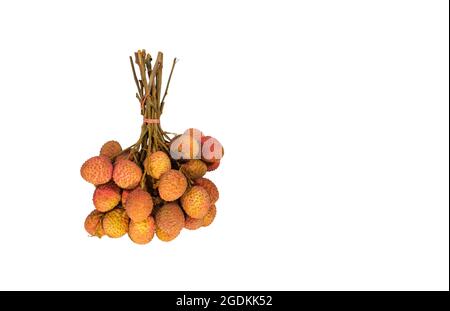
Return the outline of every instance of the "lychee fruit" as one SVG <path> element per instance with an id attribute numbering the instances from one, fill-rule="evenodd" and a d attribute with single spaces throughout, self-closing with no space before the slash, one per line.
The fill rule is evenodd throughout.
<path id="1" fill-rule="evenodd" d="M 215 219 L 216 213 L 216 207 L 213 203 L 213 205 L 211 205 L 209 209 L 207 214 L 206 215 L 202 220 L 203 226 L 206 227 L 210 225 L 213 221 Z"/>
<path id="2" fill-rule="evenodd" d="M 170 147 L 170 153 L 173 159 L 177 160 L 182 159 L 198 159 L 202 156 L 200 155 L 201 149 L 200 142 L 190 135 L 178 135 L 171 140 Z"/>
<path id="3" fill-rule="evenodd" d="M 114 166 L 113 175 L 113 179 L 116 184 L 120 187 L 124 189 L 131 189 L 136 187 L 140 182 L 142 175 L 142 171 L 140 167 L 132 161 L 124 159 L 116 162 Z"/>
<path id="4" fill-rule="evenodd" d="M 112 177 L 113 170 L 113 166 L 109 158 L 104 156 L 96 156 L 87 160 L 82 166 L 80 171 L 82 178 L 86 180 L 86 181 L 95 185 L 99 185 L 104 184 L 110 181 Z"/>
<path id="5" fill-rule="evenodd" d="M 212 163 L 218 161 L 223 157 L 224 151 L 222 144 L 216 139 L 210 136 L 203 136 L 202 139 L 201 143 L 202 147 L 202 160 L 207 161 L 205 162 Z"/>
<path id="6" fill-rule="evenodd" d="M 146 158 L 144 162 L 144 166 L 147 170 L 147 174 L 151 176 L 156 179 L 159 179 L 163 173 L 164 173 L 171 169 L 171 162 L 169 157 L 165 152 L 161 151 L 157 151 L 157 152 L 152 153 Z"/>
<path id="7" fill-rule="evenodd" d="M 156 226 L 155 232 L 157 236 L 161 241 L 168 242 L 174 240 L 180 233 L 180 232 L 169 234 L 171 233 L 167 233 L 157 227 Z"/>
<path id="8" fill-rule="evenodd" d="M 201 228 L 203 225 L 203 218 L 199 219 L 190 217 L 191 216 L 187 216 L 185 220 L 185 228 L 189 230 L 195 230 Z"/>
<path id="9" fill-rule="evenodd" d="M 211 204 L 211 201 L 209 196 L 207 190 L 200 186 L 194 186 L 187 190 L 185 194 L 184 193 L 180 200 L 182 206 L 184 210 L 190 217 L 197 218 L 202 218 L 206 215 Z"/>
<path id="10" fill-rule="evenodd" d="M 96 210 L 93 210 L 87 217 L 84 224 L 85 230 L 92 236 L 96 236 L 100 238 L 104 235 L 104 231 L 102 225 L 102 220 L 104 213 L 102 213 Z"/>
<path id="11" fill-rule="evenodd" d="M 187 186 L 187 181 L 185 176 L 180 172 L 176 170 L 171 169 L 162 175 L 159 181 L 158 190 L 161 198 L 166 201 L 174 201 L 181 197 L 186 190 Z"/>
<path id="12" fill-rule="evenodd" d="M 193 159 L 188 161 L 188 162 L 181 165 L 181 168 L 188 178 L 192 179 L 196 179 L 202 177 L 206 174 L 207 170 L 207 165 L 202 161 L 197 159 Z"/>
<path id="13" fill-rule="evenodd" d="M 100 151 L 100 155 L 105 156 L 112 160 L 114 158 L 121 153 L 122 149 L 121 145 L 116 141 L 112 141 L 114 140 L 106 142 L 103 146 L 102 146 Z"/>
<path id="14" fill-rule="evenodd" d="M 212 171 L 216 170 L 219 166 L 220 164 L 220 160 L 218 160 L 218 161 L 210 163 L 207 164 L 207 171 Z"/>
<path id="15" fill-rule="evenodd" d="M 138 244 L 147 244 L 153 239 L 155 230 L 155 222 L 153 217 L 151 215 L 142 221 L 138 222 L 131 220 L 129 224 L 129 228 L 128 233 L 129 236 L 132 241 Z"/>
<path id="16" fill-rule="evenodd" d="M 112 209 L 118 205 L 121 199 L 120 188 L 112 182 L 102 185 L 98 186 L 94 192 L 93 198 L 93 202 L 97 210 L 101 212 L 106 212 Z"/>
<path id="17" fill-rule="evenodd" d="M 126 234 L 128 230 L 129 218 L 124 209 L 120 208 L 116 208 L 106 213 L 103 217 L 102 222 L 103 229 L 106 235 L 112 238 L 118 238 Z"/>
<path id="18" fill-rule="evenodd" d="M 115 160 L 115 162 L 117 162 L 121 160 L 129 160 L 130 155 L 130 151 L 128 150 L 129 151 L 125 151 L 117 156 Z"/>
<path id="19" fill-rule="evenodd" d="M 185 221 L 184 214 L 180 206 L 176 203 L 168 203 L 161 207 L 157 212 L 155 216 L 156 227 L 163 231 L 171 236 L 180 232 L 185 225 Z"/>
<path id="20" fill-rule="evenodd" d="M 212 204 L 216 203 L 219 198 L 219 192 L 217 186 L 210 180 L 206 178 L 199 178 L 194 181 L 195 185 L 198 185 L 204 188 L 208 193 Z"/>
<path id="21" fill-rule="evenodd" d="M 132 190 L 124 190 L 122 191 L 121 200 L 122 205 L 125 207 L 127 199 L 129 195 L 134 189 L 130 189 Z"/>
<path id="22" fill-rule="evenodd" d="M 148 192 L 141 189 L 142 188 L 138 188 L 129 193 L 127 198 L 125 208 L 127 214 L 133 221 L 138 222 L 145 220 L 151 213 L 153 206 L 153 201 L 151 196 Z"/>

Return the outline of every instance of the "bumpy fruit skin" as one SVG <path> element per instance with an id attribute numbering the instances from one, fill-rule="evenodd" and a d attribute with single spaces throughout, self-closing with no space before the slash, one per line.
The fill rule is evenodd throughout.
<path id="1" fill-rule="evenodd" d="M 83 179 L 92 184 L 97 185 L 105 184 L 111 180 L 113 170 L 113 166 L 109 158 L 104 156 L 96 156 L 87 160 L 82 166 L 80 172 Z"/>
<path id="2" fill-rule="evenodd" d="M 185 221 L 184 214 L 180 206 L 176 203 L 168 203 L 161 207 L 158 211 L 155 217 L 156 227 L 171 236 L 179 233 L 185 225 Z"/>
<path id="3" fill-rule="evenodd" d="M 105 234 L 109 237 L 114 238 L 118 238 L 126 234 L 128 230 L 129 221 L 129 217 L 127 215 L 125 210 L 121 208 L 115 208 L 104 215 L 102 222 L 103 227 Z"/>
<path id="4" fill-rule="evenodd" d="M 132 241 L 138 244 L 147 244 L 153 239 L 155 231 L 155 222 L 153 217 L 149 215 L 145 220 L 138 222 L 130 221 L 129 226 L 128 235 Z"/>
<path id="5" fill-rule="evenodd" d="M 100 155 L 105 156 L 112 160 L 115 157 L 122 151 L 122 148 L 120 144 L 116 141 L 108 141 L 102 146 L 100 151 Z"/>
<path id="6" fill-rule="evenodd" d="M 203 161 L 196 159 L 192 159 L 194 160 L 190 160 L 186 163 L 182 164 L 181 169 L 182 167 L 182 170 L 186 175 L 188 177 L 191 179 L 195 179 L 203 177 L 206 174 L 207 170 L 207 166 Z"/>
<path id="7" fill-rule="evenodd" d="M 208 163 L 207 166 L 207 171 L 212 171 L 216 170 L 219 166 L 220 164 L 220 160 L 217 161 L 212 163 Z"/>
<path id="8" fill-rule="evenodd" d="M 202 225 L 205 227 L 209 226 L 213 221 L 215 219 L 216 213 L 216 207 L 213 203 L 213 205 L 211 205 L 209 209 L 207 214 L 206 215 L 202 220 Z"/>
<path id="9" fill-rule="evenodd" d="M 127 199 L 129 195 L 134 189 L 130 190 L 124 190 L 122 191 L 121 202 L 124 207 L 125 207 L 127 200 Z"/>
<path id="10" fill-rule="evenodd" d="M 142 171 L 140 167 L 132 161 L 128 160 L 120 160 L 115 163 L 113 173 L 113 180 L 120 188 L 125 189 L 132 189 L 139 185 L 142 175 Z"/>
<path id="11" fill-rule="evenodd" d="M 100 238 L 104 235 L 104 231 L 102 225 L 102 219 L 104 214 L 96 210 L 93 210 L 87 217 L 84 224 L 85 230 L 92 236 L 96 236 Z"/>
<path id="12" fill-rule="evenodd" d="M 219 193 L 218 189 L 214 183 L 210 180 L 206 178 L 199 178 L 194 181 L 195 185 L 197 185 L 203 187 L 208 193 L 210 198 L 211 204 L 212 204 L 216 203 L 219 198 Z"/>
<path id="13" fill-rule="evenodd" d="M 106 212 L 113 209 L 115 207 L 120 203 L 121 197 L 120 188 L 112 182 L 106 184 L 98 186 L 94 192 L 93 201 L 94 205 L 98 211 L 102 212 Z"/>
<path id="14" fill-rule="evenodd" d="M 139 222 L 144 220 L 151 214 L 153 207 L 153 201 L 151 195 L 147 192 L 141 189 L 142 188 L 137 188 L 130 193 L 127 198 L 126 203 L 125 209 L 128 216 L 135 222 Z"/>
<path id="15" fill-rule="evenodd" d="M 159 182 L 158 189 L 161 198 L 166 201 L 174 201 L 180 198 L 186 190 L 187 186 L 187 181 L 185 176 L 180 172 L 176 170 L 171 169 L 162 175 Z"/>
<path id="16" fill-rule="evenodd" d="M 189 216 L 187 216 L 185 220 L 185 228 L 189 230 L 196 230 L 202 227 L 203 225 L 203 218 L 201 219 L 193 218 Z"/>
<path id="17" fill-rule="evenodd" d="M 184 159 L 186 160 L 191 159 L 197 159 L 201 157 L 201 147 L 200 142 L 190 135 L 180 135 L 173 138 L 170 144 L 170 149 L 171 155 L 175 160 Z"/>
<path id="18" fill-rule="evenodd" d="M 210 198 L 207 191 L 203 187 L 199 186 L 194 186 L 187 190 L 185 194 L 181 197 L 180 201 L 182 206 L 184 210 L 190 217 L 195 218 L 202 218 L 206 215 L 211 204 Z"/>
<path id="19" fill-rule="evenodd" d="M 115 162 L 117 162 L 121 160 L 129 160 L 130 152 L 131 151 L 126 151 L 116 157 Z"/>
<path id="20" fill-rule="evenodd" d="M 171 169 L 171 162 L 169 157 L 165 152 L 161 151 L 158 151 L 151 154 L 150 155 L 150 156 L 145 159 L 144 164 L 144 168 L 145 166 L 148 174 L 149 175 L 153 177 L 153 178 L 158 179 L 166 172 Z"/>
<path id="21" fill-rule="evenodd" d="M 173 240 L 178 236 L 180 232 L 172 234 L 167 233 L 157 227 L 156 228 L 155 232 L 157 236 L 161 241 L 168 242 Z"/>
<path id="22" fill-rule="evenodd" d="M 222 144 L 216 139 L 210 136 L 203 136 L 201 142 L 202 150 L 202 158 L 205 162 L 212 163 L 218 161 L 223 157 L 224 151 Z"/>

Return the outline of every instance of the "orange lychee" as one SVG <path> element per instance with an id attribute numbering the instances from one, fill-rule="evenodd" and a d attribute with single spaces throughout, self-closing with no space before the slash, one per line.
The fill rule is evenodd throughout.
<path id="1" fill-rule="evenodd" d="M 202 218 L 206 215 L 211 204 L 211 201 L 207 191 L 203 187 L 199 186 L 194 186 L 187 190 L 185 194 L 184 193 L 180 200 L 182 206 L 184 210 L 190 217 L 197 218 Z"/>
<path id="2" fill-rule="evenodd" d="M 195 185 L 198 185 L 204 188 L 208 193 L 212 204 L 216 203 L 219 198 L 219 192 L 217 186 L 210 180 L 206 178 L 199 178 L 194 181 Z"/>
<path id="3" fill-rule="evenodd" d="M 180 206 L 176 203 L 168 203 L 161 207 L 157 212 L 155 216 L 156 227 L 166 233 L 170 235 L 178 234 L 181 231 L 185 224 L 184 214 Z"/>
<path id="4" fill-rule="evenodd" d="M 203 177 L 206 174 L 207 170 L 207 165 L 202 161 L 197 159 L 193 159 L 181 165 L 181 169 L 186 175 L 188 177 L 191 179 L 195 179 Z"/>
<path id="5" fill-rule="evenodd" d="M 82 166 L 80 171 L 82 178 L 86 180 L 86 181 L 95 185 L 99 185 L 104 184 L 110 181 L 112 176 L 113 168 L 112 164 L 109 158 L 104 156 L 96 156 L 87 160 Z"/>
<path id="6" fill-rule="evenodd" d="M 202 225 L 205 227 L 209 226 L 213 221 L 215 219 L 216 213 L 216 207 L 213 203 L 213 205 L 211 205 L 208 211 L 208 212 L 202 220 Z"/>
<path id="7" fill-rule="evenodd" d="M 94 205 L 98 211 L 102 212 L 106 212 L 112 209 L 118 205 L 121 199 L 120 188 L 112 182 L 102 185 L 98 186 L 94 192 L 93 201 Z"/>
<path id="8" fill-rule="evenodd" d="M 121 153 L 122 149 L 121 145 L 116 141 L 112 140 L 107 142 L 101 147 L 100 154 L 101 155 L 105 156 L 111 159 L 111 160 L 115 157 Z"/>
<path id="9" fill-rule="evenodd" d="M 185 191 L 187 187 L 187 181 L 185 176 L 180 172 L 176 170 L 171 169 L 162 175 L 159 181 L 158 190 L 161 198 L 166 201 L 174 201 L 181 197 Z"/>
<path id="10" fill-rule="evenodd" d="M 125 208 L 127 214 L 133 221 L 138 222 L 145 220 L 151 213 L 153 206 L 153 201 L 151 195 L 147 191 L 140 189 L 142 188 L 138 188 L 129 193 L 127 198 Z"/>
<path id="11" fill-rule="evenodd" d="M 128 234 L 132 241 L 138 244 L 147 244 L 153 239 L 155 230 L 155 222 L 153 217 L 151 215 L 142 221 L 136 222 L 130 219 Z"/>
<path id="12" fill-rule="evenodd" d="M 126 213 L 124 209 L 120 208 L 116 208 L 106 213 L 103 217 L 102 222 L 103 229 L 106 235 L 112 238 L 118 238 L 126 234 L 128 230 L 129 218 Z"/>
<path id="13" fill-rule="evenodd" d="M 144 166 L 146 169 L 148 174 L 154 178 L 159 179 L 163 173 L 164 173 L 171 169 L 171 162 L 169 157 L 165 152 L 161 151 L 157 151 L 157 152 L 152 153 L 146 158 L 144 162 Z"/>
<path id="14" fill-rule="evenodd" d="M 116 162 L 114 166 L 113 175 L 113 179 L 116 184 L 120 187 L 124 189 L 131 189 L 136 187 L 140 182 L 142 175 L 142 171 L 140 167 L 132 161 L 124 159 Z"/>
<path id="15" fill-rule="evenodd" d="M 93 210 L 87 217 L 84 224 L 85 230 L 92 236 L 96 236 L 100 238 L 104 235 L 104 231 L 102 225 L 102 220 L 104 213 L 102 213 L 96 210 Z"/>

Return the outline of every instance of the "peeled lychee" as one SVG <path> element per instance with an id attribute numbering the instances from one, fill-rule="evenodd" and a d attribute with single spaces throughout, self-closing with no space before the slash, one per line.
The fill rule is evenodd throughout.
<path id="1" fill-rule="evenodd" d="M 216 215 L 216 207 L 213 203 L 213 205 L 211 205 L 206 215 L 202 220 L 204 228 L 205 227 L 209 226 L 213 221 Z"/>
<path id="2" fill-rule="evenodd" d="M 222 144 L 216 139 L 210 136 L 203 136 L 202 139 L 201 143 L 202 147 L 202 160 L 207 161 L 205 162 L 212 163 L 218 161 L 223 157 L 224 151 Z"/>
<path id="3" fill-rule="evenodd" d="M 130 193 L 127 198 L 125 208 L 127 214 L 134 222 L 139 222 L 144 220 L 150 215 L 153 208 L 153 201 L 151 196 L 148 192 L 141 189 L 142 188 L 137 188 Z"/>
<path id="4" fill-rule="evenodd" d="M 102 222 L 103 228 L 106 235 L 112 238 L 118 238 L 126 234 L 128 230 L 129 218 L 127 215 L 125 210 L 121 208 L 115 208 L 104 215 Z"/>
<path id="5" fill-rule="evenodd" d="M 104 231 L 102 225 L 102 218 L 104 214 L 96 210 L 93 210 L 87 217 L 84 224 L 85 230 L 92 236 L 96 236 L 100 238 L 104 235 Z"/>
<path id="6" fill-rule="evenodd" d="M 201 155 L 201 149 L 200 142 L 190 135 L 181 135 L 174 137 L 170 144 L 170 153 L 173 159 L 177 160 L 182 159 L 199 159 Z"/>
<path id="7" fill-rule="evenodd" d="M 189 230 L 194 230 L 198 229 L 203 226 L 203 218 L 199 219 L 190 217 L 191 216 L 187 216 L 185 220 L 185 228 Z"/>
<path id="8" fill-rule="evenodd" d="M 219 192 L 217 186 L 210 180 L 206 178 L 199 178 L 194 181 L 195 185 L 198 185 L 204 188 L 208 193 L 212 204 L 216 203 L 219 198 Z"/>
<path id="9" fill-rule="evenodd" d="M 186 190 L 187 186 L 187 181 L 185 176 L 180 172 L 176 170 L 171 169 L 162 175 L 159 182 L 158 189 L 161 198 L 166 201 L 174 201 L 181 197 Z"/>
<path id="10" fill-rule="evenodd" d="M 178 236 L 180 232 L 176 233 L 171 233 L 173 234 L 167 233 L 165 232 L 157 227 L 156 226 L 155 232 L 157 236 L 161 241 L 168 242 L 173 240 Z"/>
<path id="11" fill-rule="evenodd" d="M 116 162 L 114 166 L 113 177 L 114 182 L 120 187 L 124 189 L 131 189 L 136 187 L 140 182 L 142 175 L 142 171 L 140 167 L 132 161 L 128 160 L 121 160 Z"/>
<path id="12" fill-rule="evenodd" d="M 112 209 L 118 205 L 121 199 L 120 188 L 112 182 L 106 184 L 98 186 L 94 192 L 93 198 L 93 202 L 97 210 L 101 212 L 106 212 Z"/>
<path id="13" fill-rule="evenodd" d="M 219 166 L 220 164 L 220 160 L 218 160 L 218 161 L 210 163 L 207 164 L 207 171 L 212 171 L 216 170 Z"/>
<path id="14" fill-rule="evenodd" d="M 153 239 L 155 230 L 155 222 L 153 217 L 149 215 L 145 220 L 138 222 L 130 221 L 129 226 L 128 235 L 132 241 L 138 244 L 147 244 Z"/>
<path id="15" fill-rule="evenodd" d="M 111 160 L 118 155 L 119 155 L 122 150 L 122 148 L 120 144 L 116 141 L 108 141 L 101 147 L 100 154 L 101 155 L 105 156 L 111 159 Z"/>
<path id="16" fill-rule="evenodd" d="M 180 232 L 184 226 L 185 222 L 184 214 L 180 206 L 176 203 L 167 203 L 158 210 L 155 216 L 156 227 L 163 231 L 171 236 Z"/>
<path id="17" fill-rule="evenodd" d="M 207 191 L 203 187 L 199 186 L 194 186 L 187 190 L 185 194 L 181 197 L 180 201 L 182 206 L 184 210 L 190 217 L 197 218 L 202 218 L 206 215 L 211 204 L 211 201 Z"/>
<path id="18" fill-rule="evenodd" d="M 146 167 L 147 173 L 151 176 L 156 179 L 159 179 L 163 173 L 164 173 L 171 169 L 171 162 L 169 156 L 164 152 L 162 151 L 158 151 L 151 154 L 145 159 L 144 163 L 144 167 Z"/>
<path id="19" fill-rule="evenodd" d="M 112 176 L 113 170 L 113 166 L 109 158 L 104 156 L 96 156 L 87 160 L 82 166 L 80 171 L 82 178 L 86 180 L 86 181 L 95 185 L 99 185 L 104 184 L 110 181 Z"/>
<path id="20" fill-rule="evenodd" d="M 190 160 L 186 163 L 182 164 L 181 169 L 182 167 L 182 170 L 186 175 L 188 177 L 191 179 L 196 179 L 202 177 L 206 174 L 207 170 L 207 166 L 203 161 L 196 159 L 192 159 L 194 160 Z"/>

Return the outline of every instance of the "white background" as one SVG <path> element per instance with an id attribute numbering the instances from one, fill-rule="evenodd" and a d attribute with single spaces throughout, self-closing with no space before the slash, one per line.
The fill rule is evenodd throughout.
<path id="1" fill-rule="evenodd" d="M 0 289 L 27 289 L 224 290 L 229 289 L 288 290 L 448 290 L 449 286 L 449 124 L 448 1 L 146 1 L 1 1 L 0 6 L 0 117 L 1 142 Z M 162 120 L 165 130 L 179 132 L 192 126 L 218 138 L 225 145 L 225 156 L 219 170 L 210 175 L 221 191 L 216 221 L 211 227 L 192 232 L 184 231 L 172 244 L 155 241 L 146 246 L 135 245 L 126 237 L 118 240 L 89 238 L 83 227 L 84 218 L 92 209 L 92 186 L 82 180 L 78 171 L 84 160 L 98 153 L 100 146 L 109 139 L 118 139 L 125 147 L 137 140 L 141 122 L 128 57 L 138 48 L 165 52 L 166 78 L 172 57 L 179 57 Z"/>

